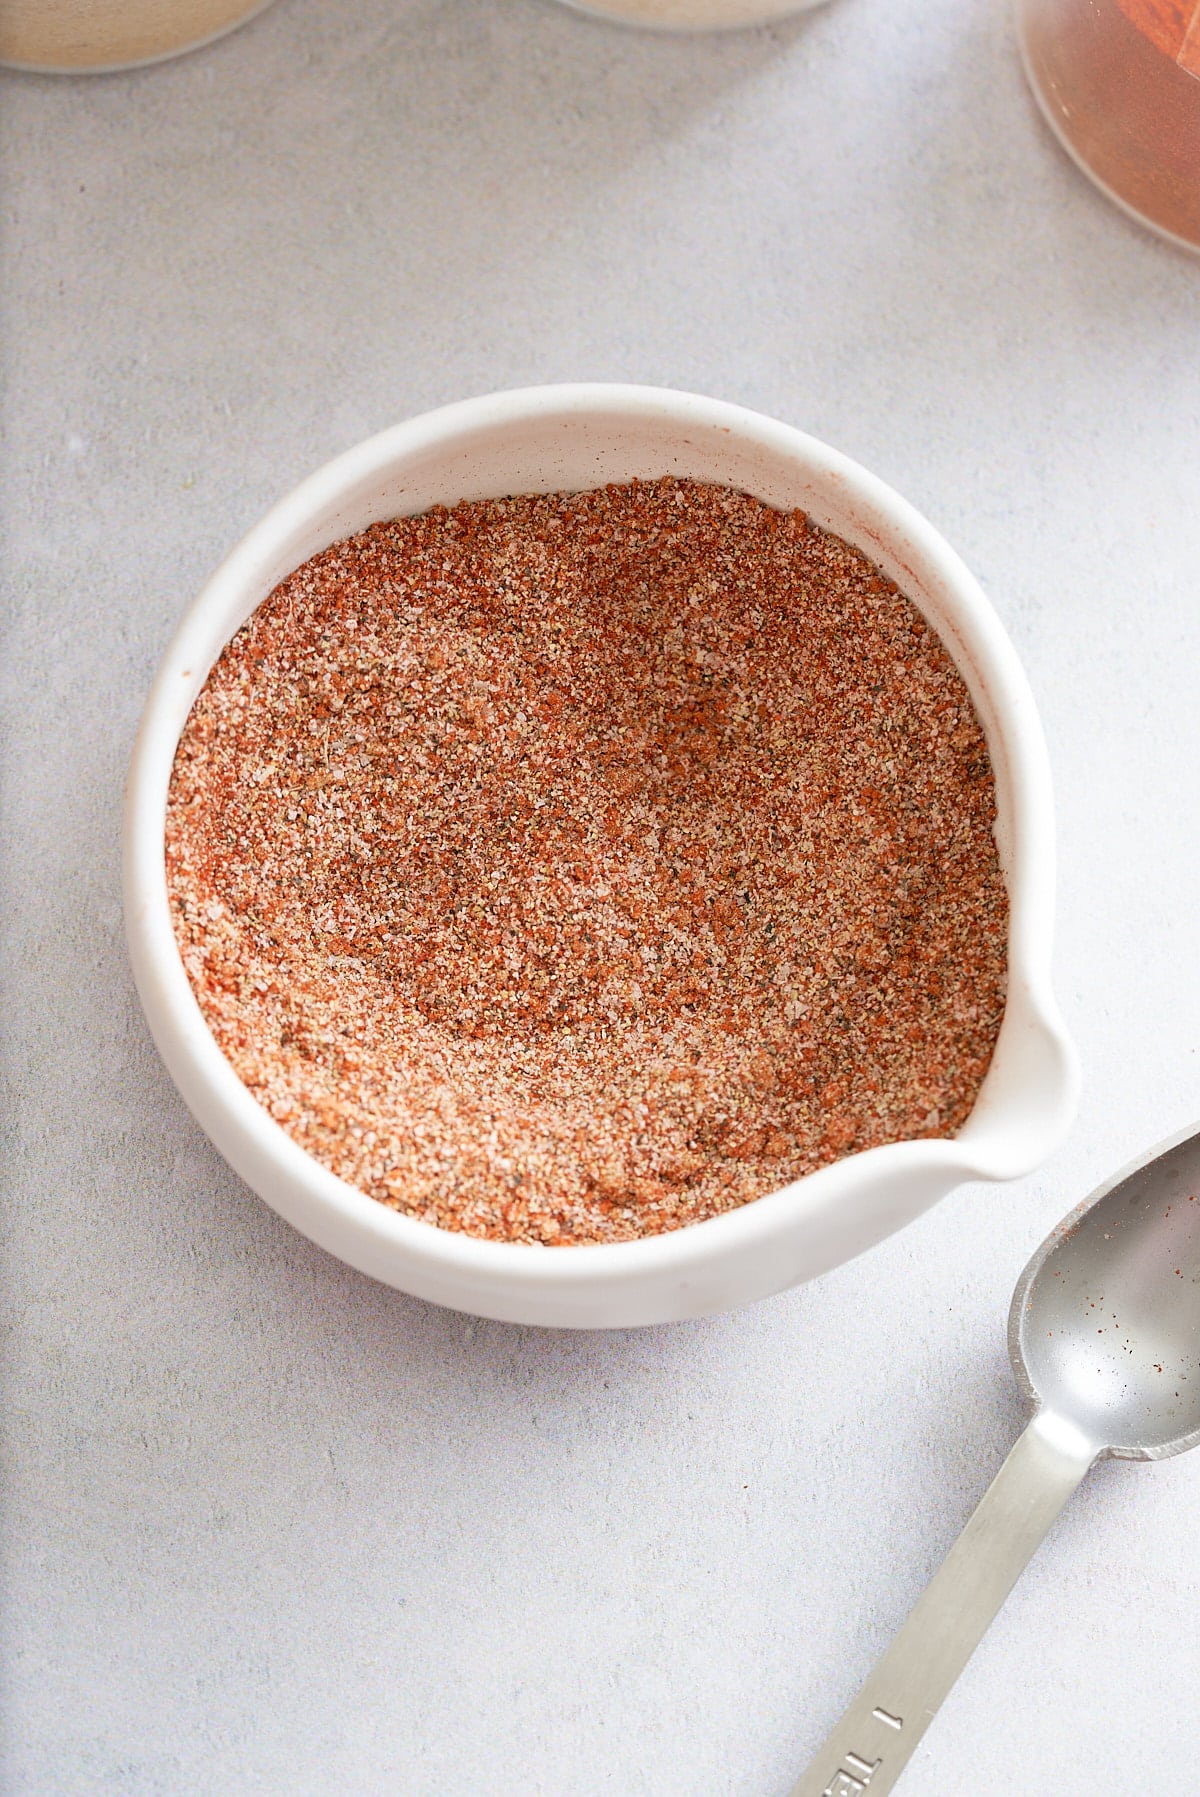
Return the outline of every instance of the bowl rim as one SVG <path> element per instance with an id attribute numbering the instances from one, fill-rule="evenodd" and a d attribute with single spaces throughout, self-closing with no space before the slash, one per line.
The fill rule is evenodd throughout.
<path id="1" fill-rule="evenodd" d="M 226 557 L 188 607 L 159 665 L 132 754 L 124 805 L 123 884 L 127 939 L 134 977 L 150 1029 L 174 1082 L 200 1124 L 264 1199 L 311 1239 L 379 1278 L 378 1249 L 476 1289 L 515 1283 L 525 1290 L 570 1289 L 694 1270 L 726 1255 L 800 1232 L 868 1185 L 927 1171 L 932 1195 L 880 1226 L 844 1260 L 892 1232 L 963 1180 L 1008 1180 L 1030 1171 L 1061 1138 L 1074 1115 L 1079 1067 L 1049 986 L 1054 893 L 1053 804 L 1046 744 L 1027 679 L 999 620 L 971 572 L 932 524 L 907 500 L 864 467 L 812 436 L 747 408 L 671 389 L 616 383 L 576 383 L 513 389 L 444 405 L 378 432 L 319 467 L 267 511 Z M 907 542 L 951 592 L 998 720 L 1019 834 L 1006 877 L 1010 901 L 1006 1022 L 1019 989 L 1026 1027 L 1039 1030 L 1055 1056 L 1058 1084 L 1023 1137 L 1001 1116 L 978 1120 L 979 1102 L 955 1138 L 918 1138 L 859 1151 L 729 1212 L 667 1232 L 617 1243 L 571 1243 L 558 1248 L 477 1238 L 397 1212 L 333 1174 L 293 1140 L 244 1086 L 209 1031 L 184 969 L 170 921 L 163 842 L 166 793 L 177 742 L 195 693 L 180 712 L 180 694 L 189 679 L 197 688 L 217 658 L 208 651 L 214 616 L 261 576 L 298 529 L 365 479 L 468 434 L 538 419 L 619 418 L 730 433 L 761 448 L 801 458 L 814 475 L 849 490 L 895 541 Z M 247 1164 L 276 1169 L 286 1189 L 265 1193 Z"/>

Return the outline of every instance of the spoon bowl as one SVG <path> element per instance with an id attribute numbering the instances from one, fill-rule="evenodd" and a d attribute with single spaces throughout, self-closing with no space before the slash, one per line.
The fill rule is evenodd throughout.
<path id="1" fill-rule="evenodd" d="M 1156 1460 L 1182 1451 L 1200 1442 L 1200 1133 L 1190 1129 L 1118 1173 L 1060 1225 L 1029 1262 L 1017 1286 L 1010 1313 L 1009 1348 L 1018 1382 L 1035 1408 L 1048 1408 L 1077 1426 L 1104 1456 Z"/>

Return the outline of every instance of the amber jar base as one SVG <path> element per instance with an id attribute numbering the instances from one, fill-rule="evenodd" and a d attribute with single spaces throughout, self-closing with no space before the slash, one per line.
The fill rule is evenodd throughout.
<path id="1" fill-rule="evenodd" d="M 1114 202 L 1137 219 L 1185 249 L 1200 252 L 1200 79 L 1178 66 L 1131 23 L 1114 0 L 1016 0 L 1018 32 L 1029 82 L 1049 125 L 1077 164 Z"/>

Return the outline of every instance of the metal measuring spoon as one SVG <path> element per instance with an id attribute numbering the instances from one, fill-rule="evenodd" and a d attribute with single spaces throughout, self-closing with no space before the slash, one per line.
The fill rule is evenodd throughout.
<path id="1" fill-rule="evenodd" d="M 1097 1458 L 1156 1460 L 1182 1452 L 1200 1442 L 1200 1132 L 1173 1137 L 1116 1175 L 1059 1225 L 1033 1256 L 1016 1287 L 1009 1316 L 1009 1350 L 1016 1378 L 1035 1414 L 893 1642 L 792 1793 L 794 1797 L 879 1797 L 892 1789 L 940 1705 L 1052 1522 Z"/>

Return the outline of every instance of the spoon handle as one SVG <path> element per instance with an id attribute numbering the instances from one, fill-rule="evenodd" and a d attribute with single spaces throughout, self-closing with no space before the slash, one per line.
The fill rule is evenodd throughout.
<path id="1" fill-rule="evenodd" d="M 1069 1423 L 1043 1410 L 1027 1425 L 958 1538 L 867 1681 L 791 1793 L 791 1797 L 880 1797 L 891 1791 L 936 1712 L 1038 1545 L 1092 1464 L 1098 1450 Z M 963 1790 L 965 1777 L 931 1772 L 926 1791 Z"/>

